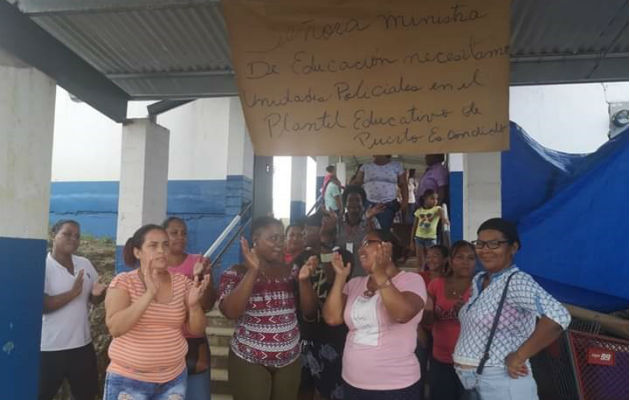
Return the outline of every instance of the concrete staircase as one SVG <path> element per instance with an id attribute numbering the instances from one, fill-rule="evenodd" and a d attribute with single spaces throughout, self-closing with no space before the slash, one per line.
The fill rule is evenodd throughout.
<path id="1" fill-rule="evenodd" d="M 208 325 L 206 329 L 206 333 L 210 345 L 211 355 L 211 384 L 212 400 L 232 400 L 228 383 L 228 359 L 229 343 L 234 331 L 233 322 L 225 318 L 217 308 L 216 308 L 207 313 Z"/>

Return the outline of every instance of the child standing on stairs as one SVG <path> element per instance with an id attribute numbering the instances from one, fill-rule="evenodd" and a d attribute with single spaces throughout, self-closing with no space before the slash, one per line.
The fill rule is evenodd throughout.
<path id="1" fill-rule="evenodd" d="M 437 228 L 440 221 L 445 225 L 450 225 L 450 224 L 443 211 L 441 206 L 438 205 L 438 194 L 432 189 L 426 189 L 421 198 L 422 206 L 414 212 L 414 222 L 411 233 L 412 240 L 410 244 L 411 248 L 415 247 L 416 255 L 418 263 L 418 273 L 423 272 L 425 264 L 425 250 L 437 244 Z"/>

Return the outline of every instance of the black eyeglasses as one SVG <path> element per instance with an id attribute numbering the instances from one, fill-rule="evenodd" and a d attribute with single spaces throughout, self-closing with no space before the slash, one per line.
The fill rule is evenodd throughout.
<path id="1" fill-rule="evenodd" d="M 485 241 L 479 240 L 475 240 L 471 242 L 475 248 L 479 250 L 484 248 L 485 246 L 489 249 L 495 249 L 499 248 L 501 244 L 506 243 L 510 243 L 510 241 L 508 240 L 495 240 Z"/>

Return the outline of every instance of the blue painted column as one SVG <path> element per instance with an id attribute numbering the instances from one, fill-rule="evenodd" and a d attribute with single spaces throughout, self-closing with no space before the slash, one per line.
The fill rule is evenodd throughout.
<path id="1" fill-rule="evenodd" d="M 290 220 L 293 224 L 304 217 L 306 212 L 306 192 L 307 164 L 307 157 L 303 156 L 295 156 L 291 158 L 291 191 Z"/>
<path id="2" fill-rule="evenodd" d="M 3 399 L 37 399 L 38 389 L 40 347 L 45 261 L 47 242 L 55 99 L 55 82 L 40 72 L 5 54 L 0 57 L 0 144 L 0 279 L 3 285 L 0 294 L 0 381 Z"/>
<path id="3" fill-rule="evenodd" d="M 121 172 L 119 190 L 116 261 L 116 272 L 128 270 L 122 259 L 122 249 L 127 240 L 142 225 L 150 223 L 160 224 L 166 217 L 169 143 L 169 131 L 165 128 L 148 119 L 133 119 L 123 125 L 121 152 Z"/>
<path id="4" fill-rule="evenodd" d="M 454 242 L 463 239 L 463 197 L 464 193 L 463 180 L 463 154 L 459 153 L 453 153 L 448 155 L 449 176 L 449 217 L 451 224 L 451 241 Z"/>

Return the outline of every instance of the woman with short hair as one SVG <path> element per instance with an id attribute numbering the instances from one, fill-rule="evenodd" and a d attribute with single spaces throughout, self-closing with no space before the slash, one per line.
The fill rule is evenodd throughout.
<path id="1" fill-rule="evenodd" d="M 80 224 L 73 220 L 60 220 L 52 226 L 52 248 L 46 258 L 40 355 L 39 400 L 51 400 L 58 391 L 65 378 L 68 380 L 73 398 L 80 400 L 93 400 L 97 392 L 97 363 L 88 321 L 89 307 L 88 303 L 97 304 L 102 301 L 106 286 L 99 283 L 99 275 L 89 260 L 74 254 L 80 243 Z"/>
<path id="2" fill-rule="evenodd" d="M 345 322 L 349 329 L 343 354 L 342 375 L 345 382 L 344 395 L 347 400 L 399 400 L 420 398 L 422 389 L 420 383 L 420 367 L 414 352 L 416 345 L 416 328 L 422 316 L 422 311 L 426 297 L 426 289 L 422 278 L 417 274 L 399 270 L 391 259 L 391 243 L 385 240 L 386 236 L 378 232 L 370 232 L 365 237 L 359 251 L 361 264 L 369 275 L 361 277 L 356 277 L 345 283 L 351 271 L 351 263 L 344 265 L 339 253 L 334 254 L 332 263 L 335 271 L 335 279 L 323 309 L 323 316 L 328 325 L 339 325 Z"/>
<path id="3" fill-rule="evenodd" d="M 261 217 L 252 222 L 252 249 L 246 239 L 240 239 L 244 263 L 230 268 L 221 276 L 219 308 L 228 319 L 236 320 L 234 334 L 230 343 L 228 370 L 231 393 L 235 400 L 275 400 L 296 399 L 300 382 L 301 365 L 300 358 L 300 334 L 298 326 L 298 310 L 309 319 L 313 319 L 317 311 L 317 299 L 310 282 L 311 275 L 317 264 L 317 257 L 310 257 L 303 266 L 294 268 L 284 262 L 284 230 L 281 222 L 271 217 Z"/>
<path id="4" fill-rule="evenodd" d="M 516 226 L 503 218 L 493 218 L 482 223 L 477 232 L 478 238 L 472 242 L 476 249 L 476 253 L 485 270 L 473 278 L 471 296 L 459 313 L 461 329 L 453 356 L 456 371 L 465 389 L 475 390 L 483 400 L 538 400 L 536 384 L 532 375 L 529 359 L 556 339 L 569 324 L 570 315 L 564 306 L 543 289 L 530 275 L 520 270 L 514 263 L 514 256 L 521 246 Z M 491 331 L 494 320 L 498 316 L 498 323 L 492 338 Z M 490 341 L 488 353 L 485 348 Z"/>

